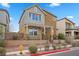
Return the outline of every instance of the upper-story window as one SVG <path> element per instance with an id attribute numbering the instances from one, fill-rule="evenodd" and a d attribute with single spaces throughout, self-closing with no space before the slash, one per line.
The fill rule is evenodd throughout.
<path id="1" fill-rule="evenodd" d="M 32 20 L 38 21 L 41 21 L 41 14 L 31 13 L 30 11 L 29 16 Z"/>
<path id="2" fill-rule="evenodd" d="M 67 29 L 70 29 L 71 27 L 72 26 L 68 23 L 65 24 L 65 25 Z"/>

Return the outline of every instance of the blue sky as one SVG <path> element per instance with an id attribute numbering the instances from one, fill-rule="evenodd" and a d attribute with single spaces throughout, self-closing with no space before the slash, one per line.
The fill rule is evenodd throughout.
<path id="1" fill-rule="evenodd" d="M 76 23 L 76 27 L 77 26 L 79 25 L 79 4 L 75 3 L 42 3 L 38 4 L 40 8 L 44 9 L 53 14 L 57 16 L 59 20 L 60 19 L 64 17 L 66 17 L 75 23 Z M 10 16 L 10 31 L 15 32 L 17 32 L 19 30 L 19 26 L 18 23 L 22 14 L 22 13 L 24 10 L 25 9 L 32 6 L 33 5 L 35 4 L 33 3 L 0 3 L 0 9 L 5 9 L 9 12 Z"/>

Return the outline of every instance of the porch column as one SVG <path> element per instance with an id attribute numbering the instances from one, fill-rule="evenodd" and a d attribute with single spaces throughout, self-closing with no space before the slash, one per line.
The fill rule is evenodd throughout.
<path id="1" fill-rule="evenodd" d="M 25 25 L 25 28 L 24 39 L 29 39 L 27 38 L 28 36 L 28 25 Z"/>
<path id="2" fill-rule="evenodd" d="M 46 34 L 45 31 L 46 33 L 45 27 L 44 25 L 44 35 Z"/>
<path id="3" fill-rule="evenodd" d="M 71 31 L 70 43 L 72 44 L 74 39 L 74 30 Z"/>
<path id="4" fill-rule="evenodd" d="M 46 30 L 44 25 L 44 35 L 43 39 L 45 39 L 46 33 L 45 34 Z"/>
<path id="5" fill-rule="evenodd" d="M 74 30 L 71 31 L 71 36 L 74 37 Z"/>
<path id="6" fill-rule="evenodd" d="M 27 35 L 28 33 L 28 25 L 26 25 L 26 31 L 25 29 Z"/>

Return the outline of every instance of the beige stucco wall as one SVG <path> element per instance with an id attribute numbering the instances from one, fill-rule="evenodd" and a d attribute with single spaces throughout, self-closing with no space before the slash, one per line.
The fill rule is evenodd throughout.
<path id="1" fill-rule="evenodd" d="M 20 23 L 19 23 L 19 29 L 20 31 L 19 31 L 20 33 L 25 33 L 25 34 L 28 34 L 28 29 L 29 29 L 29 26 L 33 27 L 32 26 L 36 26 L 36 27 L 43 27 L 44 26 L 44 22 L 45 22 L 45 16 L 44 13 L 37 7 L 35 6 L 29 9 L 27 9 L 24 11 L 24 13 L 22 16 Z M 31 13 L 36 13 L 41 15 L 41 21 L 36 21 L 36 20 L 34 20 L 29 17 L 29 12 L 31 12 Z M 42 32 L 41 29 L 38 28 L 38 37 L 37 37 L 38 39 L 42 39 Z M 33 28 L 34 28 L 34 27 Z M 26 37 L 26 36 L 25 37 Z M 30 37 L 31 38 L 31 37 Z M 33 37 L 32 38 L 33 38 Z"/>
<path id="2" fill-rule="evenodd" d="M 73 23 L 67 20 L 68 19 L 63 19 L 65 20 L 65 23 L 69 23 L 72 29 L 73 28 L 75 27 L 75 23 Z"/>
<path id="3" fill-rule="evenodd" d="M 36 7 L 33 7 L 29 9 L 26 9 L 23 15 L 20 23 L 19 24 L 19 29 L 23 28 L 21 27 L 25 25 L 23 24 L 30 25 L 34 26 L 32 25 L 37 26 L 44 26 L 44 22 L 45 18 L 44 14 L 43 14 L 41 10 L 40 12 L 40 9 Z M 41 14 L 41 21 L 37 21 L 33 20 L 30 18 L 29 17 L 29 12 L 40 14 Z"/>
<path id="4" fill-rule="evenodd" d="M 56 34 L 56 17 L 55 17 L 48 13 L 46 13 L 45 18 L 45 26 L 50 26 L 51 28 L 51 30 L 49 34 L 53 35 L 52 36 Z"/>
<path id="5" fill-rule="evenodd" d="M 75 24 L 68 20 L 64 18 L 64 19 L 57 21 L 57 26 L 56 26 L 58 30 L 57 31 L 57 35 L 59 33 L 63 33 L 65 36 L 65 32 L 71 32 L 71 36 L 74 36 L 74 30 L 66 30 L 66 28 L 65 24 L 68 23 L 69 23 L 71 28 L 74 28 L 75 26 Z"/>
<path id="6" fill-rule="evenodd" d="M 61 21 L 57 21 L 57 27 L 56 25 L 57 29 L 57 36 L 59 32 L 60 33 L 66 34 L 65 33 L 65 21 L 63 20 L 59 20 Z"/>
<path id="7" fill-rule="evenodd" d="M 39 27 L 44 29 L 44 27 L 50 27 L 51 29 L 49 35 L 50 37 L 52 34 L 52 37 L 55 33 L 56 35 L 56 17 L 49 13 L 42 10 L 42 8 L 40 11 L 40 8 L 35 6 L 31 7 L 33 8 L 26 9 L 23 15 L 19 24 L 19 28 L 20 32 L 23 32 L 29 34 L 28 33 L 28 28 L 29 26 L 33 27 L 31 26 Z M 29 12 L 40 14 L 41 14 L 41 21 L 31 20 L 33 19 L 29 18 Z M 39 31 L 41 33 L 42 33 L 40 29 Z M 25 28 L 26 25 L 26 30 Z M 24 31 L 25 31 L 26 32 L 24 32 Z M 45 31 L 44 32 L 45 34 Z M 40 37 L 41 37 L 41 36 L 40 35 Z"/>
<path id="8" fill-rule="evenodd" d="M 33 7 L 29 9 L 25 12 L 27 16 L 26 24 L 34 24 L 39 26 L 43 26 L 44 24 L 45 17 L 43 13 L 40 9 L 36 7 Z M 29 12 L 36 13 L 36 14 L 40 14 L 41 16 L 41 21 L 37 21 L 30 18 L 29 16 Z M 26 18 L 25 17 L 25 19 L 26 19 Z"/>

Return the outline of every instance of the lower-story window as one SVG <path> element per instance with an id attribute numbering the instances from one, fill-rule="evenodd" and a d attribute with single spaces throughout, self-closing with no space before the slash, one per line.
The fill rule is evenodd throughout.
<path id="1" fill-rule="evenodd" d="M 32 36 L 37 36 L 37 34 L 38 30 L 34 28 L 30 28 L 29 31 L 29 35 Z"/>

